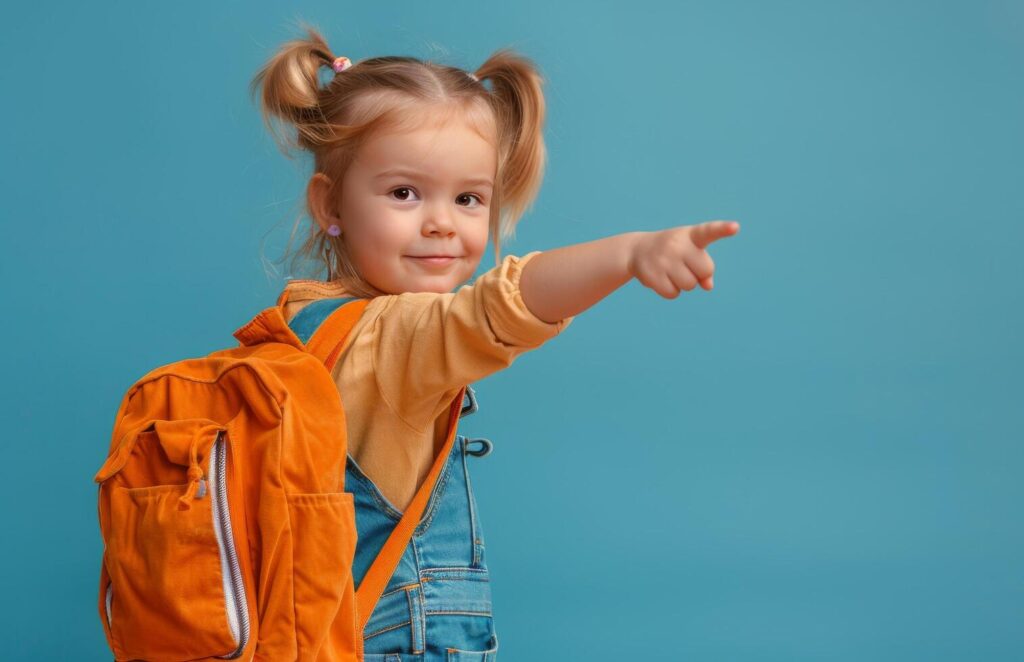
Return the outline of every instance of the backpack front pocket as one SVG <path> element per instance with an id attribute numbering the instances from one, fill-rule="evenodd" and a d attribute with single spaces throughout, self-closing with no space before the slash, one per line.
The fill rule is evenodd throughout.
<path id="1" fill-rule="evenodd" d="M 188 439 L 188 472 L 180 465 L 180 450 L 169 446 L 185 422 L 175 421 L 141 432 L 129 450 L 101 472 L 100 500 L 105 542 L 101 605 L 116 659 L 179 660 L 217 656 L 228 658 L 240 655 L 249 637 L 248 609 L 231 526 L 231 514 L 227 498 L 227 437 L 225 428 L 195 427 Z M 170 480 L 176 481 L 150 485 L 145 483 Z"/>
<path id="2" fill-rule="evenodd" d="M 287 496 L 289 516 L 292 529 L 292 552 L 293 594 L 299 659 L 313 658 L 323 647 L 335 619 L 349 617 L 348 621 L 341 624 L 347 631 L 345 637 L 354 641 L 358 635 L 351 572 L 357 539 L 353 495 L 346 492 L 292 494 Z"/>

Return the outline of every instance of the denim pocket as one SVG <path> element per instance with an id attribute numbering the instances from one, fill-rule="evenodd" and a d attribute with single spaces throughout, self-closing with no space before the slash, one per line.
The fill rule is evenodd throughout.
<path id="1" fill-rule="evenodd" d="M 411 583 L 385 592 L 378 601 L 364 632 L 365 654 L 381 654 L 387 651 L 407 651 L 402 655 L 421 655 L 425 647 L 425 617 L 423 607 L 422 591 L 419 583 Z"/>
<path id="2" fill-rule="evenodd" d="M 479 651 L 472 651 L 449 647 L 447 650 L 447 662 L 496 662 L 497 658 L 498 644 L 497 634 L 491 636 L 490 646 L 487 650 Z"/>

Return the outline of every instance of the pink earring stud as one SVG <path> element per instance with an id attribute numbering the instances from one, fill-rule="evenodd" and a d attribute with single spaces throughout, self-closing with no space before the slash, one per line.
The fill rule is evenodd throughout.
<path id="1" fill-rule="evenodd" d="M 335 224 L 331 224 L 328 228 L 327 232 L 332 236 L 338 237 L 341 233 L 341 228 Z"/>

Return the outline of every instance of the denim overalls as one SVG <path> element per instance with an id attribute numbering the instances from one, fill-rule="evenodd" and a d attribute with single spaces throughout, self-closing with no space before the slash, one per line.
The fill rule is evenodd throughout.
<path id="1" fill-rule="evenodd" d="M 489 575 L 484 556 L 484 540 L 466 462 L 469 456 L 482 457 L 491 452 L 492 443 L 484 438 L 470 439 L 458 434 L 408 546 L 364 629 L 364 662 L 496 662 L 498 643 L 492 617 Z M 401 516 L 349 454 L 346 465 L 346 491 L 353 493 L 358 537 L 352 572 L 357 588 Z M 334 298 L 315 301 L 301 310 L 289 324 L 305 343 L 322 320 L 350 298 Z M 460 419 L 479 410 L 473 389 L 466 387 L 469 404 L 462 407 Z"/>
<path id="2" fill-rule="evenodd" d="M 492 618 L 489 576 L 484 557 L 484 540 L 468 472 L 467 457 L 488 455 L 493 444 L 487 439 L 469 439 L 457 434 L 452 448 L 411 541 L 371 616 L 364 632 L 365 662 L 495 662 L 498 644 Z M 357 586 L 401 516 L 349 456 L 346 471 L 346 489 L 354 494 L 358 540 L 352 574 Z M 462 417 L 477 410 L 474 391 L 467 389 L 470 405 L 462 409 Z"/>

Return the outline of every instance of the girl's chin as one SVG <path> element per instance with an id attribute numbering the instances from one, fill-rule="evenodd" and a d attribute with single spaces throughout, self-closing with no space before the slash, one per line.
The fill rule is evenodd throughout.
<path id="1" fill-rule="evenodd" d="M 472 278 L 473 273 L 466 274 L 462 268 L 444 269 L 436 269 L 434 273 L 415 268 L 397 273 L 392 273 L 387 287 L 375 286 L 380 290 L 393 294 L 412 292 L 424 292 L 447 293 L 452 292 Z"/>
<path id="2" fill-rule="evenodd" d="M 449 276 L 440 276 L 433 278 L 421 278 L 408 281 L 401 284 L 402 292 L 424 292 L 449 293 L 458 287 L 462 283 Z"/>

